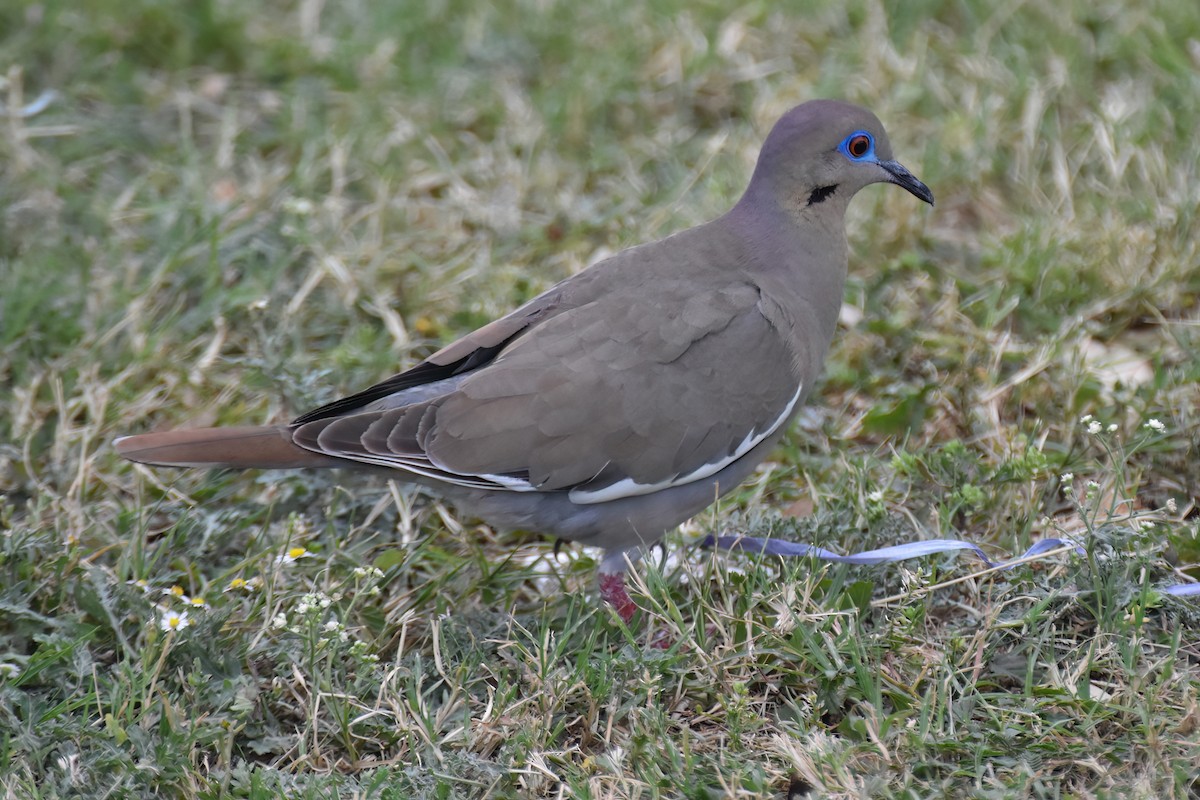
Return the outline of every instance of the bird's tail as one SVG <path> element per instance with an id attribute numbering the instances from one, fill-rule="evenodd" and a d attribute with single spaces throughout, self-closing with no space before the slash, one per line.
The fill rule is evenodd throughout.
<path id="1" fill-rule="evenodd" d="M 210 428 L 160 432 L 121 437 L 113 442 L 119 454 L 128 460 L 156 466 L 230 468 L 290 469 L 296 468 L 352 466 L 351 462 L 307 450 L 294 443 L 289 428 L 282 426 Z"/>

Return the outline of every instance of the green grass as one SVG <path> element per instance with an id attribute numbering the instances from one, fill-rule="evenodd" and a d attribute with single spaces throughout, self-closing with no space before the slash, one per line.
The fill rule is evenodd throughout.
<path id="1" fill-rule="evenodd" d="M 1196 604 L 1161 595 L 1200 560 L 1200 6 L 1190 0 L 1038 6 L 966 2 L 799 4 L 686 2 L 176 3 L 102 0 L 90 4 L 15 2 L 0 7 L 0 103 L 13 108 L 52 88 L 61 97 L 36 117 L 0 117 L 0 751 L 0 787 L 6 797 L 788 797 L 1157 798 L 1195 795 L 1200 713 Z M 595 554 L 485 528 L 431 499 L 368 477 L 338 474 L 212 474 L 133 468 L 108 446 L 117 434 L 179 425 L 275 422 L 392 373 L 609 252 L 712 218 L 737 197 L 768 127 L 789 106 L 819 95 L 867 103 L 887 123 L 897 156 L 935 190 L 935 210 L 885 186 L 864 191 L 850 209 L 851 271 L 843 320 L 820 390 L 770 465 L 638 569 L 640 616 L 628 630 L 594 600 Z M 706 531 L 766 533 L 849 551 L 917 538 L 962 537 L 1004 554 L 1063 532 L 1083 539 L 1087 555 L 1059 554 L 1004 573 L 987 573 L 965 556 L 874 568 L 832 567 L 699 551 L 687 543 Z M 189 625 L 168 633 L 160 619 L 187 610 Z"/>

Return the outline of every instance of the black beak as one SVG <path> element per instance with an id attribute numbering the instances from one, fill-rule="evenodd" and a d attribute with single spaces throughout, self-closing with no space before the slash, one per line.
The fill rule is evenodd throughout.
<path id="1" fill-rule="evenodd" d="M 904 188 L 918 198 L 934 206 L 934 198 L 930 189 L 901 164 L 893 159 L 886 161 L 879 161 L 878 165 L 886 171 L 889 176 L 888 181 Z"/>

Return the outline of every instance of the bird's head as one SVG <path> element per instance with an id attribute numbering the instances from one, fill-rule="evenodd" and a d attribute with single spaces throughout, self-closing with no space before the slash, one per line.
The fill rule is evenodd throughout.
<path id="1" fill-rule="evenodd" d="M 751 182 L 750 191 L 762 188 L 789 206 L 802 208 L 824 204 L 842 209 L 859 189 L 874 183 L 887 182 L 901 186 L 920 199 L 932 205 L 934 200 L 931 190 L 893 157 L 887 134 L 878 118 L 866 109 L 840 101 L 818 100 L 803 104 L 786 113 L 772 129 L 764 144 Z"/>

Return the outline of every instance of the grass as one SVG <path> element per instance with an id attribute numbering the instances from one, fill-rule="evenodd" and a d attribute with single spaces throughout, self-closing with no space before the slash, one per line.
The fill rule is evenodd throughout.
<path id="1" fill-rule="evenodd" d="M 1198 791 L 1197 605 L 1159 590 L 1197 576 L 1200 484 L 1200 8 L 1193 2 L 1022 4 L 854 1 L 842 4 L 594 3 L 171 3 L 103 0 L 87 4 L 17 2 L 0 8 L 0 99 L 11 110 L 52 89 L 59 98 L 39 115 L 0 117 L 0 699 L 0 784 L 6 797 L 879 797 L 1189 797 Z M 430 498 L 375 479 L 339 474 L 213 474 L 134 469 L 108 446 L 118 433 L 182 425 L 274 422 L 385 376 L 606 254 L 721 213 L 742 188 L 766 129 L 790 105 L 818 95 L 870 104 L 889 127 L 897 156 L 936 191 L 934 211 L 887 187 L 865 191 L 850 209 L 851 271 L 842 323 L 821 389 L 770 464 L 638 570 L 640 616 L 628 630 L 594 601 L 595 554 L 484 528 Z M 995 574 L 960 556 L 857 569 L 698 551 L 687 542 L 706 531 L 753 531 L 850 551 L 917 538 L 962 537 L 1002 554 L 1066 532 L 1086 548 Z"/>

